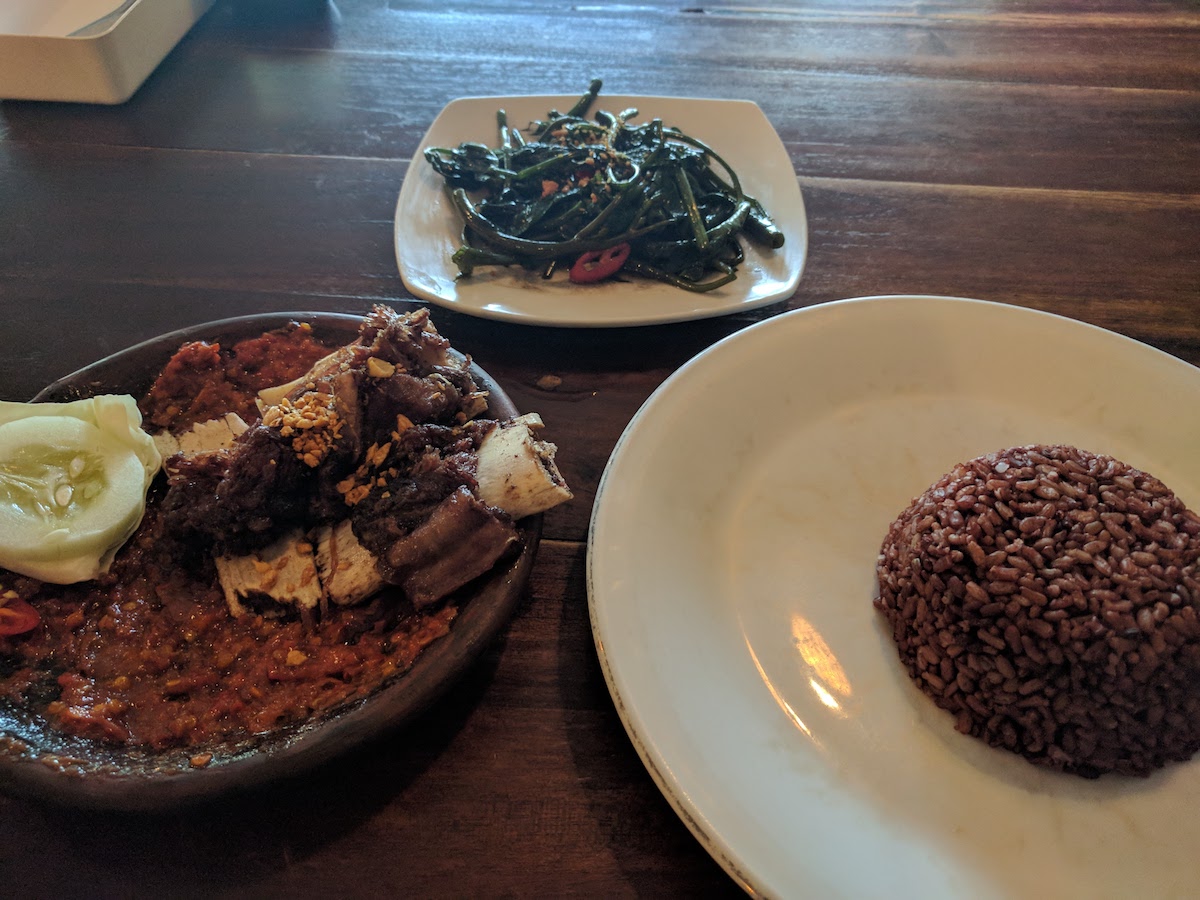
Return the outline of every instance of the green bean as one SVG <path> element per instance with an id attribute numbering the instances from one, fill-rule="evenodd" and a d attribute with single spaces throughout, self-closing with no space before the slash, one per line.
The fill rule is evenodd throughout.
<path id="1" fill-rule="evenodd" d="M 527 181 L 535 177 L 539 178 L 569 162 L 577 162 L 579 158 L 579 151 L 568 151 L 559 155 L 550 157 L 536 164 L 532 165 L 514 173 L 510 179 L 514 182 L 520 182 Z"/>
<path id="2" fill-rule="evenodd" d="M 568 116 L 578 118 L 583 116 L 590 107 L 599 93 L 602 86 L 602 79 L 596 78 L 591 81 L 587 90 L 567 113 Z"/>
<path id="3" fill-rule="evenodd" d="M 587 252 L 602 250 L 655 231 L 659 226 L 652 226 L 612 238 L 558 242 L 524 239 L 502 232 L 477 210 L 463 189 L 457 189 L 450 195 L 463 217 L 467 229 L 480 235 L 493 249 L 525 256 L 532 260 L 544 260 L 566 256 L 577 256 Z"/>
<path id="4" fill-rule="evenodd" d="M 748 195 L 743 195 L 752 203 L 745 227 L 746 232 L 754 241 L 776 250 L 785 244 L 785 236 L 767 212 L 760 201 Z M 716 173 L 710 170 L 705 173 L 706 179 L 719 189 L 725 191 L 730 191 L 734 189 Z"/>
<path id="5" fill-rule="evenodd" d="M 452 256 L 452 260 L 459 268 L 461 274 L 467 276 L 472 274 L 476 266 L 500 265 L 504 266 L 517 264 L 521 261 L 516 257 L 510 254 L 497 253 L 490 250 L 465 245 L 458 248 Z"/>
<path id="6" fill-rule="evenodd" d="M 632 181 L 625 183 L 616 199 L 608 204 L 589 222 L 574 235 L 575 239 L 583 239 L 593 234 L 604 233 L 604 227 L 617 211 L 628 207 L 634 199 L 640 196 L 640 187 L 644 182 L 644 173 L 649 170 L 641 169 Z"/>
<path id="7" fill-rule="evenodd" d="M 687 173 L 680 167 L 673 170 L 675 184 L 691 225 L 696 246 L 702 251 L 708 246 L 709 237 L 703 217 L 698 208 L 696 202 Z"/>
<path id="8" fill-rule="evenodd" d="M 596 78 L 591 81 L 587 90 L 575 103 L 567 113 L 562 115 L 552 114 L 551 120 L 545 123 L 533 133 L 540 138 L 551 131 L 555 125 L 563 121 L 581 118 L 587 111 L 598 94 L 602 86 L 602 79 Z"/>
<path id="9" fill-rule="evenodd" d="M 727 273 L 721 277 L 705 282 L 699 282 L 683 278 L 666 272 L 640 260 L 628 260 L 625 268 L 636 274 L 672 285 L 692 292 L 701 293 L 710 291 L 730 283 L 736 278 L 736 272 Z"/>
<path id="10" fill-rule="evenodd" d="M 760 202 L 753 198 L 748 198 L 751 202 L 751 207 L 746 222 L 745 229 L 747 234 L 755 241 L 772 249 L 777 249 L 783 246 L 785 242 L 785 235 L 767 213 Z"/>
<path id="11" fill-rule="evenodd" d="M 742 227 L 749 212 L 750 202 L 744 199 L 738 205 L 732 214 L 713 228 L 707 230 L 707 243 L 715 244 L 725 240 L 733 235 L 736 230 Z M 687 240 L 670 241 L 647 242 L 647 248 L 659 254 L 668 254 L 672 252 L 681 252 L 691 243 Z"/>
<path id="12" fill-rule="evenodd" d="M 497 110 L 497 121 L 501 142 L 502 148 L 507 151 L 511 151 L 512 147 L 512 138 L 507 123 L 507 112 L 503 109 Z"/>

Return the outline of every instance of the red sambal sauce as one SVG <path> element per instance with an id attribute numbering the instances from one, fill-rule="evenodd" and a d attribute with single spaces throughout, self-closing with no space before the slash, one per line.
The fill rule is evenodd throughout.
<path id="1" fill-rule="evenodd" d="M 259 336 L 239 341 L 226 351 L 219 343 L 195 342 L 184 344 L 168 363 L 140 405 L 148 427 L 176 430 L 232 412 L 236 413 L 249 423 L 258 418 L 255 395 L 264 388 L 288 383 L 306 372 L 333 349 L 317 341 L 308 324 L 293 324 Z"/>
<path id="2" fill-rule="evenodd" d="M 305 720 L 371 693 L 392 676 L 406 670 L 429 643 L 446 634 L 457 611 L 452 604 L 419 615 L 384 594 L 356 607 L 333 607 L 307 622 L 290 613 L 276 617 L 252 613 L 236 618 L 229 613 L 211 563 L 202 574 L 187 573 L 156 549 L 155 518 L 163 484 L 157 482 L 148 496 L 147 513 L 135 536 L 120 550 L 109 573 L 96 581 L 70 585 L 46 584 L 0 570 L 0 589 L 13 591 L 36 608 L 42 621 L 24 635 L 0 636 L 0 700 L 41 713 L 54 728 L 81 737 L 152 748 L 193 747 L 246 738 Z M 226 412 L 225 399 L 244 405 L 260 389 L 293 380 L 329 351 L 298 326 L 236 345 L 231 355 L 217 350 L 224 366 L 215 366 L 207 345 L 186 345 L 167 367 L 144 409 L 176 407 L 175 415 L 204 420 Z M 195 398 L 185 407 L 168 398 Z M 252 347 L 253 357 L 237 351 Z M 220 383 L 208 392 L 211 377 Z"/>

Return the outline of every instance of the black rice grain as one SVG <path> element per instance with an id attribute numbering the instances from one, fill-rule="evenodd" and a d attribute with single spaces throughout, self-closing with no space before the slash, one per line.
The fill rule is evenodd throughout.
<path id="1" fill-rule="evenodd" d="M 1003 450 L 960 464 L 912 502 L 890 527 L 877 562 L 879 597 L 874 603 L 889 622 L 902 663 L 921 690 L 955 717 L 958 730 L 1022 755 L 1034 764 L 1091 778 L 1110 772 L 1142 776 L 1170 762 L 1189 759 L 1200 746 L 1200 520 L 1161 481 L 1113 458 L 1065 446 L 1032 445 Z"/>

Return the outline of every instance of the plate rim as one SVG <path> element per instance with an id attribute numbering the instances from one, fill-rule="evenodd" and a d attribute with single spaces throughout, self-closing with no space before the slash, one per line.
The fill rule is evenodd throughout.
<path id="1" fill-rule="evenodd" d="M 52 768 L 44 761 L 54 750 L 23 751 L 20 739 L 0 731 L 0 789 L 10 794 L 63 807 L 126 812 L 157 812 L 186 806 L 253 789 L 307 772 L 364 744 L 397 731 L 429 709 L 468 672 L 488 648 L 505 631 L 526 596 L 528 580 L 540 544 L 543 516 L 538 514 L 516 524 L 523 540 L 522 553 L 494 568 L 463 602 L 448 634 L 424 649 L 410 667 L 378 688 L 328 716 L 269 733 L 261 744 L 255 739 L 213 767 L 185 769 L 177 760 L 203 748 L 183 748 L 156 754 L 136 751 L 115 756 L 175 758 L 171 768 L 152 773 L 116 771 L 97 754 L 88 764 L 101 767 L 81 773 L 70 766 Z M 147 354 L 162 361 L 141 369 L 149 382 L 179 344 L 226 334 L 240 340 L 296 321 L 329 328 L 336 340 L 352 339 L 366 314 L 299 310 L 253 313 L 189 325 L 132 344 L 50 382 L 29 402 L 42 402 L 58 395 L 71 397 L 96 393 L 98 377 L 121 362 Z M 471 373 L 489 392 L 490 412 L 498 418 L 518 414 L 518 409 L 498 381 L 472 361 Z"/>
<path id="2" fill-rule="evenodd" d="M 434 117 L 412 155 L 394 205 L 392 234 L 393 256 L 405 288 L 419 300 L 475 317 L 522 325 L 571 328 L 613 328 L 658 325 L 715 318 L 753 310 L 783 302 L 797 290 L 808 261 L 809 251 L 809 230 L 806 205 L 794 164 L 790 162 L 796 196 L 790 200 L 796 216 L 795 233 L 787 232 L 787 240 L 799 246 L 797 262 L 779 288 L 763 297 L 741 300 L 710 309 L 642 314 L 603 319 L 592 316 L 550 316 L 526 313 L 503 308 L 468 306 L 458 299 L 447 297 L 410 280 L 411 267 L 406 264 L 402 247 L 402 214 L 423 188 L 412 176 L 424 162 L 424 151 L 441 119 L 459 105 L 510 103 L 573 103 L 580 94 L 520 94 L 516 95 L 472 95 L 455 98 L 446 103 Z M 745 98 L 718 98 L 676 95 L 602 94 L 601 99 L 615 103 L 681 103 L 737 106 L 753 110 L 787 155 L 781 136 L 756 101 Z"/>
<path id="3" fill-rule="evenodd" d="M 1131 336 L 1058 313 L 1004 302 L 940 294 L 876 294 L 839 299 L 783 312 L 729 335 L 699 352 L 673 373 L 644 401 L 619 437 L 598 484 L 588 530 L 585 568 L 590 624 L 603 675 L 623 727 L 656 786 L 699 843 L 739 886 L 752 896 L 786 896 L 780 884 L 789 874 L 785 867 L 775 866 L 769 871 L 753 870 L 743 849 L 721 833 L 721 828 L 674 774 L 676 768 L 656 745 L 652 726 L 638 712 L 633 698 L 637 691 L 624 681 L 607 647 L 609 633 L 597 566 L 599 530 L 606 525 L 607 501 L 611 501 L 615 476 L 642 422 L 651 417 L 692 373 L 729 351 L 729 346 L 755 340 L 758 333 L 783 327 L 798 317 L 831 313 L 858 305 L 914 301 L 938 304 L 969 304 L 975 307 L 990 307 L 1067 327 L 1080 329 L 1144 354 L 1156 364 L 1180 369 L 1200 379 L 1200 367 Z"/>

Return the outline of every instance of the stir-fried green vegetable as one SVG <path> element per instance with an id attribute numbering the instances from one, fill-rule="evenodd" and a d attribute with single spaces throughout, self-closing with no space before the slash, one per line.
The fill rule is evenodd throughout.
<path id="1" fill-rule="evenodd" d="M 608 254 L 604 259 L 623 258 L 619 271 L 659 280 L 693 291 L 713 290 L 735 279 L 744 254 L 738 237 L 743 234 L 770 249 L 781 247 L 785 238 L 756 199 L 745 194 L 735 171 L 708 146 L 657 119 L 635 125 L 636 108 L 614 113 L 601 110 L 586 118 L 602 84 L 598 78 L 566 114 L 551 110 L 546 120 L 532 123 L 526 135 L 509 125 L 505 111 L 498 111 L 499 146 L 468 142 L 453 148 L 428 148 L 424 156 L 443 179 L 465 223 L 464 243 L 452 256 L 462 275 L 470 275 L 477 266 L 518 265 L 550 275 L 560 266 L 588 274 L 575 280 L 597 281 L 593 261 L 599 252 L 621 246 L 621 254 Z M 576 265 L 586 254 L 589 265 Z"/>

